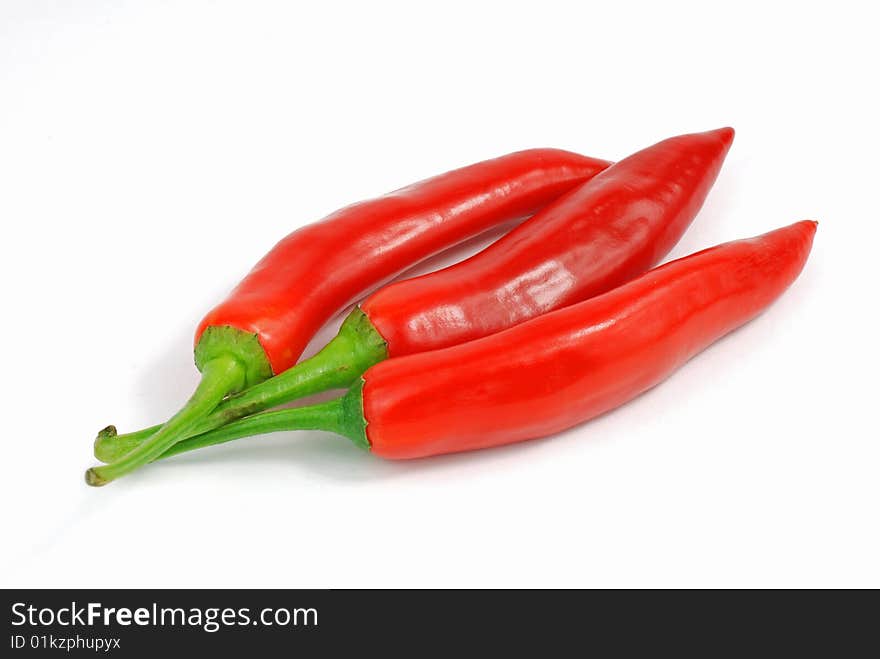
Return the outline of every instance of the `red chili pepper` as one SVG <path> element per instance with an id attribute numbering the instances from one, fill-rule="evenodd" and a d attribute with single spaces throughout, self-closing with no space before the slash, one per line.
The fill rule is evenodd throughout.
<path id="1" fill-rule="evenodd" d="M 731 127 L 670 138 L 625 158 L 547 208 L 476 257 L 440 272 L 389 285 L 368 298 L 360 307 L 385 340 L 391 357 L 451 346 L 492 334 L 547 312 L 603 293 L 650 269 L 672 249 L 697 214 L 715 180 L 735 135 Z"/>
<path id="2" fill-rule="evenodd" d="M 206 316 L 196 332 L 195 358 L 203 379 L 187 405 L 155 434 L 114 465 L 89 470 L 85 476 L 91 485 L 100 485 L 160 455 L 174 441 L 174 437 L 214 409 L 224 397 L 292 367 L 311 337 L 327 320 L 365 294 L 421 260 L 506 221 L 526 216 L 606 168 L 607 162 L 552 148 L 518 152 L 443 174 L 378 198 L 349 206 L 287 236 L 264 257 L 226 299 Z"/>
<path id="3" fill-rule="evenodd" d="M 387 360 L 369 369 L 346 396 L 322 404 L 255 415 L 177 444 L 165 456 L 231 440 L 243 436 L 284 430 L 319 429 L 341 433 L 382 458 L 405 459 L 490 447 L 555 434 L 623 404 L 666 379 L 684 363 L 718 339 L 761 313 L 798 277 L 809 255 L 817 223 L 805 220 L 755 238 L 724 244 L 663 265 L 608 293 L 540 317 L 494 335 L 449 348 Z"/>
<path id="4" fill-rule="evenodd" d="M 650 268 L 672 248 L 692 221 L 718 174 L 735 133 L 729 127 L 718 130 L 669 138 L 620 161 L 546 208 L 476 256 L 440 271 L 387 286 L 367 299 L 345 322 L 338 336 L 318 355 L 220 405 L 215 412 L 191 427 L 186 436 L 200 434 L 235 419 L 322 390 L 347 387 L 370 366 L 387 358 L 455 345 L 506 329 L 536 316 L 609 290 Z M 113 461 L 149 436 L 149 429 L 119 437 L 106 432 L 97 439 L 94 452 L 100 460 Z"/>
<path id="5" fill-rule="evenodd" d="M 610 163 L 560 150 L 539 149 L 514 153 L 437 176 L 373 200 L 357 203 L 337 211 L 321 221 L 297 230 L 278 243 L 253 269 L 225 300 L 208 313 L 195 333 L 197 346 L 208 328 L 230 326 L 257 336 L 275 375 L 292 367 L 314 334 L 328 319 L 373 289 L 426 258 L 501 223 L 530 214 L 605 169 Z"/>

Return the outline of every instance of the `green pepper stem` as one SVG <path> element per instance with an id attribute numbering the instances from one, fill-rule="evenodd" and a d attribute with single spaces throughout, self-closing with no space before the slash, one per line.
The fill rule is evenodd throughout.
<path id="1" fill-rule="evenodd" d="M 118 435 L 114 426 L 109 426 L 98 433 L 94 443 L 94 455 L 101 462 L 108 463 L 120 458 L 157 432 L 162 428 L 162 423 L 135 432 Z"/>
<path id="2" fill-rule="evenodd" d="M 192 427 L 198 420 L 212 411 L 229 392 L 235 391 L 244 385 L 246 375 L 244 363 L 229 354 L 213 358 L 202 366 L 202 380 L 187 404 L 158 431 L 136 447 L 114 462 L 90 469 L 86 473 L 86 481 L 89 485 L 98 486 L 103 485 L 124 475 L 153 460 L 166 451 L 183 438 L 182 434 Z"/>
<path id="3" fill-rule="evenodd" d="M 283 431 L 306 430 L 321 430 L 333 432 L 347 437 L 359 447 L 369 450 L 370 445 L 366 435 L 366 422 L 363 412 L 363 380 L 359 379 L 344 396 L 320 404 L 261 413 L 232 422 L 212 431 L 192 437 L 175 444 L 156 459 L 162 459 L 178 454 L 250 436 Z"/>
<path id="4" fill-rule="evenodd" d="M 292 401 L 325 391 L 349 387 L 369 367 L 388 358 L 386 342 L 361 310 L 356 308 L 347 318 L 337 335 L 320 352 L 290 369 L 228 398 L 211 413 L 184 431 L 180 437 L 191 437 L 205 433 L 237 419 Z M 102 462 L 112 462 L 119 459 L 151 436 L 160 427 L 153 427 L 141 431 L 121 435 L 101 434 L 96 438 L 94 447 L 95 457 Z"/>
<path id="5" fill-rule="evenodd" d="M 314 405 L 263 413 L 231 422 L 217 429 L 184 440 L 172 446 L 157 459 L 163 459 L 171 456 L 205 447 L 224 443 L 252 435 L 261 435 L 280 431 L 303 430 L 322 430 L 342 434 L 340 425 L 341 399 L 336 399 Z"/>

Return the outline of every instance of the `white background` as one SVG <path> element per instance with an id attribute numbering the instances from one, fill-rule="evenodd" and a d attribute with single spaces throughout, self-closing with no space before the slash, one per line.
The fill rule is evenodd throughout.
<path id="1" fill-rule="evenodd" d="M 869 2 L 848 3 L 552 2 L 531 3 L 4 2 L 0 7 L 0 193 L 3 372 L 2 585 L 48 586 L 880 586 L 877 302 L 878 200 L 878 42 Z M 182 404 L 197 381 L 190 340 L 197 321 L 284 234 L 337 208 L 454 167 L 522 148 L 550 145 L 615 159 L 671 135 L 723 126 L 735 126 L 737 138 L 711 198 L 671 257 L 808 218 L 820 219 L 814 251 L 801 278 L 768 313 L 705 352 L 661 386 L 615 412 L 555 438 L 484 452 L 405 463 L 385 463 L 326 433 L 289 433 L 228 445 L 158 464 L 102 489 L 89 489 L 82 481 L 96 430 L 113 421 L 124 431 L 162 420 Z M 433 262 L 452 262 L 486 241 Z"/>

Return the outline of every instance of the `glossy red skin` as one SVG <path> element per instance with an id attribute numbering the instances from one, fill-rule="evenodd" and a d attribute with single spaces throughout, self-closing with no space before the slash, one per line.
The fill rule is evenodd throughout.
<path id="1" fill-rule="evenodd" d="M 388 360 L 369 369 L 364 376 L 363 401 L 367 435 L 374 453 L 385 458 L 412 458 L 488 447 L 550 435 L 580 423 L 623 404 L 656 385 L 713 342 L 757 315 L 776 299 L 798 276 L 809 254 L 816 224 L 807 220 L 749 240 L 728 243 L 661 266 L 608 293 L 552 313 L 491 336 L 446 349 Z"/>
<path id="2" fill-rule="evenodd" d="M 256 334 L 276 375 L 292 366 L 316 331 L 335 314 L 391 278 L 424 259 L 499 224 L 528 215 L 606 168 L 611 163 L 556 149 L 533 149 L 503 156 L 439 175 L 377 198 L 351 205 L 288 235 L 264 257 L 222 303 L 209 312 L 197 328 L 196 344 L 207 326 L 230 326 Z"/>
<path id="3" fill-rule="evenodd" d="M 729 127 L 713 131 L 679 136 L 662 141 L 615 164 L 544 209 L 479 254 L 443 270 L 386 286 L 361 304 L 361 308 L 385 340 L 391 357 L 447 347 L 493 334 L 540 315 L 605 292 L 629 280 L 656 264 L 678 241 L 699 210 L 720 169 L 735 134 Z"/>

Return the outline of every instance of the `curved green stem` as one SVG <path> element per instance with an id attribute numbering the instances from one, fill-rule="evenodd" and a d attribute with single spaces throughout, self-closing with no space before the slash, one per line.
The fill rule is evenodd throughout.
<path id="1" fill-rule="evenodd" d="M 247 375 L 244 364 L 234 356 L 223 355 L 215 357 L 202 365 L 202 380 L 187 404 L 158 431 L 145 441 L 114 462 L 90 469 L 86 473 L 86 481 L 89 485 L 100 486 L 122 476 L 155 459 L 183 438 L 181 435 L 188 430 L 201 418 L 211 412 L 230 391 L 235 391 L 243 386 Z"/>
<path id="2" fill-rule="evenodd" d="M 333 432 L 348 437 L 353 443 L 367 450 L 370 446 L 366 436 L 366 422 L 363 416 L 362 391 L 363 382 L 359 381 L 345 396 L 322 403 L 314 405 L 261 413 L 235 421 L 215 430 L 186 439 L 174 445 L 157 459 L 162 459 L 201 448 L 224 443 L 245 437 L 283 431 L 306 430 L 321 430 Z"/>
<path id="3" fill-rule="evenodd" d="M 94 455 L 100 462 L 109 463 L 125 455 L 162 428 L 162 423 L 135 432 L 118 435 L 115 427 L 111 425 L 101 430 L 96 437 L 94 444 Z"/>
<path id="4" fill-rule="evenodd" d="M 360 308 L 355 308 L 342 325 L 339 332 L 319 353 L 290 369 L 228 398 L 209 415 L 201 419 L 181 435 L 189 437 L 202 434 L 235 420 L 285 403 L 325 391 L 348 387 L 371 366 L 388 358 L 386 342 Z M 94 450 L 96 458 L 104 462 L 111 462 L 118 459 L 139 445 L 161 427 L 156 426 L 138 432 L 119 435 L 101 434 L 96 438 Z"/>
<path id="5" fill-rule="evenodd" d="M 253 435 L 262 435 L 275 432 L 291 430 L 325 430 L 339 433 L 339 399 L 311 406 L 262 413 L 232 422 L 215 430 L 183 440 L 173 446 L 157 459 L 163 459 L 171 456 Z"/>

